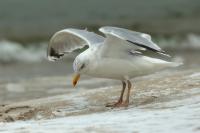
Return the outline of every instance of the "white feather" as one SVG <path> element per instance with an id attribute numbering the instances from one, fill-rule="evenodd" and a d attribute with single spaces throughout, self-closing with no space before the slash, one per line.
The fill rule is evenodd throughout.
<path id="1" fill-rule="evenodd" d="M 59 57 L 64 55 L 65 52 L 71 52 L 77 48 L 81 48 L 88 44 L 89 48 L 77 56 L 74 64 L 75 70 L 80 70 L 75 68 L 80 67 L 84 62 L 85 68 L 79 71 L 79 73 L 83 73 L 89 75 L 97 77 L 117 79 L 123 80 L 151 73 L 169 67 L 174 67 L 180 65 L 180 64 L 169 62 L 162 60 L 142 55 L 142 51 L 137 51 L 140 50 L 149 49 L 156 52 L 160 53 L 164 52 L 156 44 L 152 42 L 150 35 L 143 33 L 136 32 L 125 29 L 114 27 L 110 27 L 106 26 L 108 27 L 103 27 L 98 29 L 106 35 L 106 39 L 92 32 L 88 32 L 87 30 L 67 29 L 57 32 L 52 38 L 49 45 L 48 52 L 48 56 L 52 59 L 59 59 Z"/>

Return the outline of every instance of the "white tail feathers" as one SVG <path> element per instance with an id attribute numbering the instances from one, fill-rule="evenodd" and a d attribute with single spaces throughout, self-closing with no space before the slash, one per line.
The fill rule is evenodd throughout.
<path id="1" fill-rule="evenodd" d="M 173 67 L 177 67 L 181 65 L 183 65 L 183 63 L 181 62 L 171 62 L 170 66 Z"/>
<path id="2" fill-rule="evenodd" d="M 178 57 L 173 58 L 172 63 L 172 67 L 176 67 L 182 65 L 183 65 L 183 60 L 184 62 L 183 58 L 176 56 Z"/>

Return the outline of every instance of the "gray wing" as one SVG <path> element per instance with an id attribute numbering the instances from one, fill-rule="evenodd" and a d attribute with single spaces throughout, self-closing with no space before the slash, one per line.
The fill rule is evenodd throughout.
<path id="1" fill-rule="evenodd" d="M 102 27 L 98 30 L 100 31 L 106 35 L 108 40 L 112 36 L 113 36 L 125 41 L 129 42 L 129 44 L 133 44 L 138 46 L 139 47 L 147 49 L 153 51 L 158 52 L 162 52 L 160 53 L 165 52 L 151 40 L 151 36 L 147 34 L 138 32 L 131 31 L 126 29 L 116 27 L 104 26 L 106 27 Z"/>
<path id="2" fill-rule="evenodd" d="M 62 57 L 66 54 L 73 51 L 77 49 L 83 48 L 86 45 L 90 46 L 93 45 L 100 43 L 104 41 L 104 37 L 101 36 L 92 32 L 86 31 L 88 30 L 82 30 L 69 28 L 57 32 L 53 35 L 48 46 L 47 55 L 49 60 L 54 61 L 61 58 Z"/>

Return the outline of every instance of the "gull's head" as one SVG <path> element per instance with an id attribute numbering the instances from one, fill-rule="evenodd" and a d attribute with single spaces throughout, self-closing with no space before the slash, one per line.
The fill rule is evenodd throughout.
<path id="1" fill-rule="evenodd" d="M 77 56 L 74 61 L 73 63 L 73 67 L 75 74 L 72 81 L 73 86 L 75 87 L 77 83 L 80 78 L 80 76 L 81 74 L 86 72 L 87 68 L 87 64 L 88 64 L 86 59 L 84 58 L 81 57 L 83 56 Z"/>

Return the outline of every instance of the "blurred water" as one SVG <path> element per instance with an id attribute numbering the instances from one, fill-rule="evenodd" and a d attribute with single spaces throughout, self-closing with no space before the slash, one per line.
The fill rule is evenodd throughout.
<path id="1" fill-rule="evenodd" d="M 46 59 L 46 54 L 45 52 L 47 48 L 47 43 L 31 44 L 30 44 L 27 46 L 26 47 L 19 43 L 8 41 L 0 41 L 0 62 L 4 63 L 21 62 L 40 62 L 45 59 Z"/>
<path id="2" fill-rule="evenodd" d="M 48 44 L 48 42 L 35 43 L 31 43 L 24 45 L 23 45 L 19 43 L 8 41 L 0 41 L 0 63 L 4 63 L 21 62 L 30 62 L 28 63 L 35 62 L 40 62 L 45 61 L 47 60 L 46 56 L 46 52 Z M 157 37 L 153 38 L 158 45 L 163 49 L 168 50 L 174 50 L 178 51 L 183 50 L 200 50 L 200 35 L 194 34 L 188 34 L 185 38 L 176 36 L 168 38 L 161 37 Z M 72 59 L 74 58 L 76 54 L 72 54 L 74 53 L 71 54 L 67 56 L 68 59 Z"/>
<path id="3" fill-rule="evenodd" d="M 0 21 L 1 19 L 0 28 L 0 39 L 7 38 L 24 41 L 42 39 L 50 37 L 52 34 L 60 29 L 68 27 L 72 27 L 93 28 L 97 29 L 97 27 L 105 25 L 112 25 L 125 27 L 134 30 L 144 31 L 150 33 L 157 33 L 172 34 L 177 33 L 181 34 L 188 33 L 200 33 L 199 22 L 200 24 L 200 14 L 199 16 L 200 8 L 199 0 L 171 0 L 165 1 L 155 0 L 151 1 L 147 0 L 108 0 L 110 1 L 104 0 L 88 0 L 84 1 L 76 0 L 56 0 L 58 1 L 50 0 L 37 1 L 23 0 L 2 0 L 0 3 Z M 55 8 L 55 4 L 58 8 Z"/>

